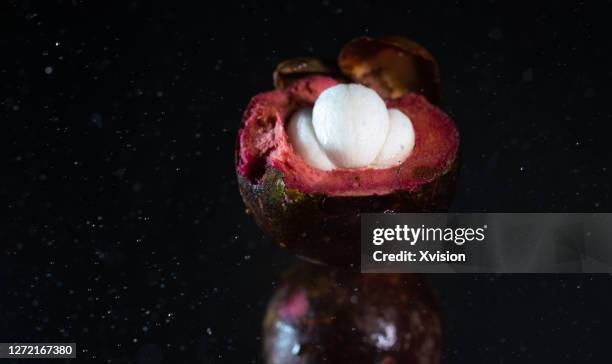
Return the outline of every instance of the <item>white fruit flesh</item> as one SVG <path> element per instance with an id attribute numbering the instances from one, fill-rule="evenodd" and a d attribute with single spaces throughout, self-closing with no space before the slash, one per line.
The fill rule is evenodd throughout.
<path id="1" fill-rule="evenodd" d="M 375 166 L 381 168 L 390 167 L 401 164 L 409 155 L 413 148 L 415 143 L 415 136 L 413 127 L 409 118 L 398 109 L 389 109 L 389 117 L 390 125 L 388 134 L 385 142 L 374 163 Z"/>
<path id="2" fill-rule="evenodd" d="M 312 123 L 312 108 L 302 108 L 293 114 L 288 125 L 287 131 L 289 139 L 291 143 L 299 155 L 311 166 L 323 170 L 332 170 L 336 168 L 321 148 L 313 130 Z"/>
<path id="3" fill-rule="evenodd" d="M 410 119 L 398 109 L 387 110 L 384 102 L 375 91 L 359 84 L 341 84 L 329 88 L 320 94 L 313 109 L 303 108 L 294 113 L 289 122 L 287 128 L 288 138 L 298 154 L 312 167 L 327 171 L 339 168 L 388 168 L 402 163 L 408 156 L 414 147 L 415 139 L 414 130 Z"/>
<path id="4" fill-rule="evenodd" d="M 366 166 L 373 162 L 383 145 L 389 129 L 389 121 L 386 106 L 384 102 L 375 91 L 359 84 L 341 84 L 329 88 L 320 94 L 314 105 L 312 122 L 316 136 L 323 150 L 336 166 L 342 168 L 356 168 Z"/>

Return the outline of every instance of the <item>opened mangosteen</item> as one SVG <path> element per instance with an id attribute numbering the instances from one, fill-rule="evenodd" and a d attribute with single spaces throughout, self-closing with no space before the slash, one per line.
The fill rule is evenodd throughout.
<path id="1" fill-rule="evenodd" d="M 425 49 L 414 42 L 402 38 L 389 37 L 380 39 L 360 38 L 348 43 L 339 56 L 339 68 L 311 58 L 281 62 L 274 75 L 277 90 L 261 93 L 253 97 L 245 111 L 237 142 L 237 174 L 241 193 L 246 205 L 261 228 L 281 245 L 311 260 L 343 265 L 356 265 L 359 260 L 359 232 L 360 214 L 367 212 L 438 212 L 447 210 L 454 188 L 459 136 L 453 120 L 426 99 L 437 101 L 439 94 L 439 78 L 436 62 Z"/>
<path id="2" fill-rule="evenodd" d="M 441 321 L 436 298 L 431 288 L 419 275 L 405 274 L 354 274 L 344 270 L 330 270 L 310 264 L 295 269 L 285 277 L 269 304 L 264 321 L 264 361 L 269 364 L 351 363 L 356 364 L 435 364 L 439 362 L 441 347 Z"/>

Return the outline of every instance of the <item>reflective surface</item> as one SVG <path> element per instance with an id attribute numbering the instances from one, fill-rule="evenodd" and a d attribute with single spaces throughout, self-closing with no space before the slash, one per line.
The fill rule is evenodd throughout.
<path id="1" fill-rule="evenodd" d="M 339 46 L 358 35 L 405 34 L 428 48 L 438 59 L 444 92 L 442 106 L 453 115 L 461 132 L 462 170 L 454 209 L 461 211 L 611 211 L 609 120 L 610 70 L 608 6 L 547 3 L 522 5 L 487 2 L 478 6 L 424 2 L 400 8 L 379 7 L 365 2 L 307 4 L 300 2 L 266 7 L 224 2 L 214 9 L 174 8 L 171 3 L 146 4 L 138 1 L 94 6 L 61 0 L 38 5 L 11 1 L 0 14 L 2 57 L 0 64 L 0 138 L 5 149 L 0 190 L 6 217 L 0 227 L 0 288 L 0 341 L 76 341 L 82 362 L 129 363 L 191 362 L 198 363 L 261 363 L 261 319 L 280 275 L 293 259 L 264 238 L 246 214 L 237 191 L 233 164 L 236 128 L 248 99 L 258 91 L 274 88 L 269 75 L 281 60 L 302 55 L 335 56 Z M 609 276 L 470 276 L 433 276 L 441 298 L 444 329 L 443 363 L 567 363 L 608 361 L 608 328 L 612 321 L 612 282 Z"/>

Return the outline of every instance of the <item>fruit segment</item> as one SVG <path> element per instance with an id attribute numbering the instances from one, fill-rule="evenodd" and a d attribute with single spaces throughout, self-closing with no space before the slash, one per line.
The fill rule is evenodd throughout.
<path id="1" fill-rule="evenodd" d="M 410 154 L 414 148 L 415 140 L 414 128 L 409 118 L 398 109 L 389 109 L 389 130 L 385 142 L 374 163 L 375 168 L 385 168 L 400 165 Z"/>
<path id="2" fill-rule="evenodd" d="M 385 103 L 374 90 L 358 84 L 339 84 L 323 91 L 319 96 L 314 104 L 312 121 L 316 137 L 322 148 L 335 165 L 341 168 L 353 168 L 366 167 L 374 161 L 383 146 L 389 130 L 389 118 Z"/>
<path id="3" fill-rule="evenodd" d="M 304 160 L 308 164 L 316 169 L 325 170 L 331 170 L 337 168 L 329 159 L 321 147 L 313 129 L 312 116 L 312 108 L 301 108 L 292 115 L 287 127 L 287 132 L 290 142 L 295 150 Z"/>

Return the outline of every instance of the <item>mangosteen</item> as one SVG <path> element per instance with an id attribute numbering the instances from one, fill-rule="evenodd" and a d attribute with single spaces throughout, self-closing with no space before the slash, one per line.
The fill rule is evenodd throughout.
<path id="1" fill-rule="evenodd" d="M 248 209 L 264 232 L 299 255 L 317 261 L 346 266 L 356 266 L 359 261 L 360 214 L 368 212 L 446 212 L 453 194 L 456 176 L 459 136 L 453 121 L 419 92 L 424 91 L 430 99 L 435 97 L 439 79 L 436 63 L 428 52 L 414 42 L 394 37 L 381 39 L 360 38 L 350 43 L 342 50 L 337 68 L 310 59 L 292 60 L 280 65 L 274 74 L 277 90 L 261 93 L 253 97 L 245 110 L 237 142 L 236 170 L 241 194 Z"/>
<path id="2" fill-rule="evenodd" d="M 351 363 L 358 364 L 434 364 L 439 362 L 441 350 L 441 323 L 437 300 L 432 289 L 421 276 L 410 274 L 357 274 L 341 270 L 332 270 L 310 264 L 299 267 L 287 275 L 269 303 L 263 324 L 264 336 L 263 350 L 265 362 L 269 364 Z"/>

